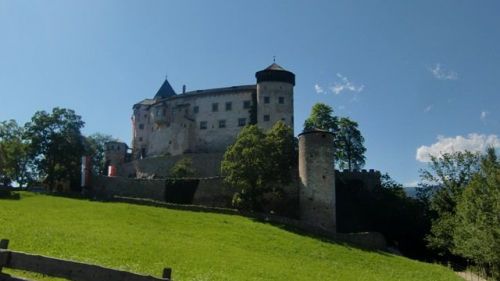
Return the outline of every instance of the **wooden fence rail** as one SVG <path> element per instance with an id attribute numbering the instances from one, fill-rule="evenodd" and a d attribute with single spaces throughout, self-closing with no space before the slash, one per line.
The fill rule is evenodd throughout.
<path id="1" fill-rule="evenodd" d="M 9 240 L 0 240 L 0 281 L 7 281 L 24 280 L 6 274 L 2 274 L 2 268 L 8 268 L 34 272 L 54 277 L 64 278 L 75 281 L 94 281 L 98 280 L 117 281 L 171 281 L 171 269 L 166 267 L 163 271 L 162 279 L 151 276 L 147 276 L 129 272 L 107 268 L 100 266 L 77 262 L 42 256 L 13 251 L 7 249 Z"/>

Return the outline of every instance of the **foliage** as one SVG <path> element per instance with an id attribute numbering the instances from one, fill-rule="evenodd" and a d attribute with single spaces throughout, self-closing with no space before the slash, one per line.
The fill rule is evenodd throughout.
<path id="1" fill-rule="evenodd" d="M 424 206 L 417 200 L 407 196 L 401 184 L 396 182 L 387 174 L 382 174 L 381 179 L 381 186 L 372 190 L 368 190 L 363 186 L 362 182 L 356 180 L 346 181 L 339 175 L 336 180 L 337 208 L 337 230 L 340 232 L 351 232 L 374 231 L 382 233 L 386 238 L 389 245 L 397 247 L 405 256 L 409 256 L 415 258 L 426 258 L 428 254 L 426 251 L 424 237 L 430 227 L 428 218 L 425 217 Z"/>
<path id="2" fill-rule="evenodd" d="M 15 120 L 6 121 L 0 122 L 0 180 L 5 186 L 9 185 L 11 181 L 15 181 L 22 187 L 29 181 L 28 160 L 28 146 L 23 139 L 23 128 L 18 126 Z"/>
<path id="3" fill-rule="evenodd" d="M 262 223 L 242 216 L 176 210 L 127 204 L 104 203 L 47 196 L 23 192 L 20 200 L 1 200 L 0 205 L 0 237 L 11 239 L 10 249 L 90 263 L 160 277 L 162 268 L 167 266 L 173 268 L 173 280 L 203 280 L 207 281 L 250 280 L 264 280 L 277 281 L 306 279 L 311 280 L 383 280 L 388 281 L 403 280 L 408 281 L 425 280 L 442 281 L 461 280 L 451 269 L 434 264 L 424 263 L 385 253 L 373 252 L 311 236 L 305 236 L 268 223 Z M 55 280 L 45 276 L 27 276 L 23 273 L 24 278 L 36 280 Z"/>
<path id="4" fill-rule="evenodd" d="M 73 110 L 55 107 L 50 114 L 44 111 L 39 111 L 35 113 L 30 122 L 25 125 L 25 137 L 30 144 L 29 152 L 34 164 L 34 169 L 39 179 L 45 179 L 45 182 L 53 189 L 56 182 L 61 181 L 65 182 L 70 181 L 74 187 L 79 180 L 81 156 L 84 152 L 83 136 L 79 130 L 85 125 L 80 116 L 75 114 Z"/>
<path id="5" fill-rule="evenodd" d="M 480 171 L 475 175 L 465 189 L 462 197 L 457 206 L 456 223 L 456 227 L 453 233 L 454 249 L 454 253 L 460 255 L 473 261 L 477 264 L 485 268 L 498 280 L 500 280 L 500 163 L 498 160 L 494 149 L 490 148 L 482 159 Z"/>
<path id="6" fill-rule="evenodd" d="M 182 178 L 193 177 L 196 173 L 195 169 L 192 166 L 192 162 L 191 158 L 185 157 L 177 161 L 171 168 L 169 174 L 170 177 L 175 178 Z"/>
<path id="7" fill-rule="evenodd" d="M 456 212 L 456 206 L 461 197 L 463 191 L 465 187 L 470 181 L 479 168 L 479 154 L 475 154 L 467 151 L 463 152 L 458 151 L 451 153 L 446 153 L 439 157 L 431 156 L 431 161 L 427 170 L 420 170 L 420 176 L 423 183 L 419 197 L 427 204 L 432 216 L 432 224 L 430 233 L 427 238 L 429 246 L 433 249 L 437 250 L 440 255 L 449 256 L 454 246 L 452 237 L 456 222 L 455 214 Z"/>
<path id="8" fill-rule="evenodd" d="M 236 207 L 255 210 L 260 210 L 263 204 L 262 195 L 267 192 L 281 191 L 283 186 L 291 181 L 291 169 L 296 160 L 297 155 L 295 150 L 294 139 L 290 128 L 280 121 L 275 124 L 268 134 L 264 134 L 256 125 L 251 125 L 244 127 L 237 137 L 234 144 L 229 147 L 226 151 L 221 166 L 221 171 L 226 183 L 240 189 L 240 193 L 236 195 L 233 201 Z"/>
<path id="9" fill-rule="evenodd" d="M 91 135 L 86 137 L 85 138 L 85 153 L 92 157 L 92 170 L 94 174 L 99 175 L 104 175 L 107 173 L 107 169 L 105 161 L 105 149 L 106 151 L 105 143 L 113 141 L 118 141 L 117 139 L 112 137 L 112 136 L 99 133 L 95 133 Z"/>
<path id="10" fill-rule="evenodd" d="M 318 129 L 329 131 L 335 133 L 338 129 L 338 118 L 333 115 L 333 109 L 329 106 L 325 104 L 321 103 L 316 103 L 312 108 L 310 116 L 305 120 L 304 125 L 304 131 L 308 131 Z"/>
<path id="11" fill-rule="evenodd" d="M 318 103 L 313 106 L 310 117 L 305 120 L 304 127 L 305 132 L 316 129 L 325 130 L 334 133 L 335 138 L 334 143 L 336 154 L 335 165 L 341 169 L 357 170 L 362 168 L 365 163 L 365 158 L 364 154 L 367 150 L 364 146 L 364 139 L 358 128 L 358 123 L 346 117 L 340 118 L 333 115 L 333 109 L 327 105 L 322 103 Z"/>
<path id="12" fill-rule="evenodd" d="M 336 158 L 339 169 L 358 170 L 362 168 L 365 163 L 365 158 L 364 154 L 367 150 L 364 146 L 364 139 L 358 128 L 358 123 L 348 118 L 339 118 L 338 126 L 338 130 L 335 134 L 335 142 L 338 149 L 336 151 Z"/>

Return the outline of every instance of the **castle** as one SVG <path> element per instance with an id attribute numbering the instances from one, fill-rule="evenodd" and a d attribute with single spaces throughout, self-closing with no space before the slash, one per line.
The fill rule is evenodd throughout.
<path id="1" fill-rule="evenodd" d="M 181 94 L 176 94 L 166 79 L 152 100 L 147 98 L 133 106 L 132 125 L 133 130 L 132 149 L 132 159 L 169 155 L 174 156 L 189 153 L 201 153 L 224 152 L 229 145 L 233 143 L 240 130 L 247 124 L 256 124 L 262 129 L 267 130 L 279 119 L 293 129 L 293 88 L 295 84 L 295 75 L 275 63 L 256 73 L 256 84 L 185 92 L 185 86 Z"/>
<path id="2" fill-rule="evenodd" d="M 166 79 L 163 84 L 152 99 L 146 99 L 134 105 L 132 119 L 133 135 L 131 153 L 125 143 L 117 142 L 107 143 L 105 154 L 106 164 L 114 168 L 114 178 L 102 178 L 96 183 L 97 189 L 109 195 L 116 195 L 145 198 L 162 201 L 209 206 L 230 207 L 233 194 L 238 191 L 224 186 L 220 174 L 220 164 L 227 147 L 233 143 L 241 129 L 248 124 L 255 124 L 263 130 L 268 130 L 278 121 L 282 121 L 293 129 L 294 121 L 293 110 L 295 74 L 274 63 L 268 67 L 255 73 L 256 84 L 186 92 L 184 86 L 182 93 L 176 94 Z M 315 227 L 335 232 L 336 228 L 336 181 L 360 184 L 365 188 L 372 189 L 380 185 L 380 172 L 371 170 L 336 172 L 332 164 L 334 160 L 333 133 L 324 131 L 316 130 L 299 134 L 299 157 L 298 170 L 294 173 L 292 183 L 285 188 L 289 200 L 282 203 L 299 210 L 300 220 Z M 173 185 L 168 181 L 169 169 L 183 157 L 191 157 L 196 179 L 186 180 L 186 186 L 178 186 L 179 182 Z M 176 198 L 182 193 L 183 201 Z M 192 188 L 185 187 L 192 184 Z"/>

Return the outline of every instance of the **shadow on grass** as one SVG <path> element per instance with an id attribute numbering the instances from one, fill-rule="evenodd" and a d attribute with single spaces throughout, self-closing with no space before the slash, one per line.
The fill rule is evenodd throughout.
<path id="1" fill-rule="evenodd" d="M 2 189 L 4 188 L 0 189 L 0 200 L 19 200 L 21 197 L 19 193 L 11 190 L 12 189 Z"/>

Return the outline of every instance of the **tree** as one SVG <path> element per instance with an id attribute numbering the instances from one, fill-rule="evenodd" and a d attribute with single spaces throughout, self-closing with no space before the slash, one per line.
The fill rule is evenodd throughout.
<path id="1" fill-rule="evenodd" d="M 338 118 L 333 115 L 333 109 L 329 106 L 325 104 L 321 103 L 316 103 L 312 108 L 310 116 L 305 120 L 304 125 L 304 131 L 308 131 L 318 129 L 329 131 L 335 133 L 338 129 Z"/>
<path id="2" fill-rule="evenodd" d="M 178 161 L 171 167 L 169 176 L 175 178 L 181 178 L 192 177 L 195 175 L 195 171 L 193 167 L 192 166 L 192 162 L 191 158 L 184 157 Z"/>
<path id="3" fill-rule="evenodd" d="M 432 218 L 430 234 L 427 236 L 428 246 L 437 251 L 439 255 L 449 256 L 454 247 L 453 240 L 453 234 L 456 223 L 456 206 L 460 198 L 465 187 L 470 181 L 479 168 L 479 155 L 468 151 L 462 152 L 459 151 L 451 153 L 446 153 L 439 157 L 431 156 L 431 161 L 427 170 L 421 170 L 420 175 L 422 182 L 420 191 L 418 195 L 421 200 L 427 204 Z"/>
<path id="4" fill-rule="evenodd" d="M 364 154 L 367 150 L 364 146 L 364 139 L 358 128 L 358 123 L 346 117 L 340 119 L 333 115 L 333 109 L 328 105 L 322 103 L 318 103 L 313 106 L 311 114 L 304 124 L 304 131 L 306 132 L 316 129 L 325 130 L 334 133 L 334 143 L 336 154 L 335 165 L 341 169 L 346 169 L 353 170 L 362 168 L 365 163 L 365 158 Z"/>
<path id="5" fill-rule="evenodd" d="M 79 130 L 85 125 L 80 116 L 76 114 L 73 110 L 55 107 L 50 114 L 44 111 L 39 111 L 35 113 L 30 122 L 25 125 L 25 135 L 30 144 L 29 151 L 34 163 L 34 167 L 39 179 L 45 180 L 52 189 L 56 181 L 70 181 L 74 187 L 79 180 L 81 156 L 84 154 L 84 139 Z"/>
<path id="6" fill-rule="evenodd" d="M 28 146 L 23 139 L 23 128 L 18 126 L 15 120 L 6 121 L 0 122 L 0 181 L 5 185 L 7 185 L 14 181 L 18 183 L 22 187 L 28 182 L 30 177 L 28 169 L 28 158 L 27 156 Z"/>
<path id="7" fill-rule="evenodd" d="M 481 164 L 480 171 L 476 173 L 465 189 L 461 198 L 457 206 L 456 221 L 456 228 L 453 234 L 454 247 L 453 252 L 459 255 L 472 260 L 477 264 L 487 269 L 492 276 L 498 280 L 500 279 L 500 163 L 498 160 L 494 149 L 490 148 L 482 159 Z"/>
<path id="8" fill-rule="evenodd" d="M 243 128 L 236 138 L 235 143 L 228 148 L 225 153 L 221 165 L 221 170 L 225 182 L 241 190 L 235 197 L 234 204 L 240 208 L 246 208 L 254 210 L 261 210 L 263 201 L 262 196 L 268 192 L 280 192 L 285 184 L 289 183 L 291 179 L 291 168 L 297 156 L 294 150 L 294 140 L 290 129 L 282 122 L 277 122 L 266 136 L 256 125 L 250 125 Z"/>
<path id="9" fill-rule="evenodd" d="M 105 161 L 105 148 L 106 150 L 105 143 L 113 141 L 118 141 L 117 139 L 112 137 L 112 136 L 99 133 L 95 133 L 85 138 L 85 151 L 87 155 L 92 157 L 92 170 L 94 174 L 98 175 L 102 175 L 107 173 L 107 169 Z"/>
<path id="10" fill-rule="evenodd" d="M 348 118 L 342 117 L 338 123 L 338 130 L 335 135 L 335 142 L 337 147 L 336 156 L 339 169 L 357 170 L 362 168 L 365 163 L 365 158 L 364 154 L 367 150 L 364 146 L 364 139 L 358 128 L 358 123 Z"/>

